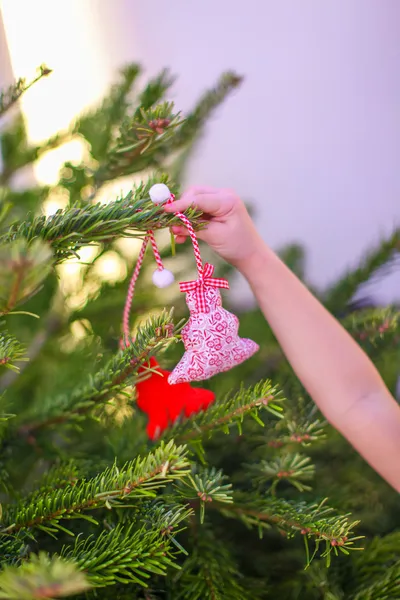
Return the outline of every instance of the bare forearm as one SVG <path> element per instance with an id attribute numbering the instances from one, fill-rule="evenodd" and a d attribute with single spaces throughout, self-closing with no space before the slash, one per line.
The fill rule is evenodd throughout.
<path id="1" fill-rule="evenodd" d="M 382 388 L 383 384 L 378 372 L 365 354 L 349 335 L 276 255 L 264 244 L 260 242 L 260 251 L 245 264 L 238 267 L 249 281 L 260 307 L 274 332 L 284 352 L 300 380 L 320 409 L 335 426 L 339 429 L 346 414 L 358 400 Z"/>
<path id="2" fill-rule="evenodd" d="M 332 425 L 339 430 L 374 469 L 400 493 L 400 408 L 387 389 L 373 364 L 351 337 L 272 251 L 260 242 L 260 251 L 244 264 L 237 266 L 248 280 L 263 312 L 295 372 L 312 398 Z"/>

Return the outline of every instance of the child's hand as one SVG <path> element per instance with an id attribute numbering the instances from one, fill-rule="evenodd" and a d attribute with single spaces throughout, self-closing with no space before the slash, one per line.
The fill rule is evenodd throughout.
<path id="1" fill-rule="evenodd" d="M 207 226 L 202 230 L 196 233 L 199 239 L 203 240 L 223 258 L 240 269 L 245 262 L 258 251 L 262 242 L 250 217 L 243 203 L 237 195 L 231 190 L 205 187 L 191 187 L 184 193 L 180 199 L 170 204 L 163 205 L 167 212 L 182 212 L 192 205 L 204 212 L 204 219 L 208 221 Z M 176 243 L 184 243 L 189 234 L 183 225 L 172 227 L 172 231 L 176 238 Z"/>

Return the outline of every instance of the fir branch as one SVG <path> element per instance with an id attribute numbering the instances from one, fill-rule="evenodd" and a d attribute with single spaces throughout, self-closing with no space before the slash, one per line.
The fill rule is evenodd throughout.
<path id="1" fill-rule="evenodd" d="M 43 281 L 51 271 L 52 265 L 52 254 L 48 245 L 40 240 L 36 239 L 29 242 L 23 239 L 17 239 L 0 246 L 0 316 L 10 313 L 17 305 L 26 300 L 36 292 Z"/>
<path id="2" fill-rule="evenodd" d="M 225 483 L 227 478 L 221 470 L 214 469 L 214 467 L 210 469 L 202 468 L 198 472 L 179 482 L 176 487 L 182 497 L 188 499 L 199 499 L 201 511 L 200 518 L 201 523 L 204 523 L 205 509 L 206 503 L 214 502 L 225 503 L 233 503 L 232 496 L 233 492 L 231 483 Z"/>
<path id="3" fill-rule="evenodd" d="M 182 180 L 184 171 L 199 141 L 206 124 L 212 114 L 228 96 L 233 91 L 242 83 L 242 77 L 233 72 L 226 72 L 220 78 L 215 87 L 207 91 L 199 101 L 192 111 L 187 115 L 182 125 L 177 131 L 175 136 L 172 141 L 171 147 L 172 151 L 178 150 L 178 155 L 175 159 L 169 171 L 174 180 L 178 182 Z"/>
<path id="4" fill-rule="evenodd" d="M 353 579 L 356 589 L 351 595 L 351 600 L 360 600 L 364 599 L 373 600 L 380 600 L 384 598 L 400 598 L 400 558 L 399 554 L 400 540 L 400 532 L 394 532 L 383 537 L 376 537 L 367 545 L 363 553 L 353 558 Z"/>
<path id="5" fill-rule="evenodd" d="M 59 313 L 59 311 L 53 311 L 48 314 L 43 328 L 38 331 L 34 337 L 30 345 L 26 351 L 26 358 L 21 359 L 25 361 L 23 365 L 16 370 L 10 371 L 8 372 L 0 378 L 0 393 L 11 386 L 14 382 L 22 373 L 28 364 L 32 364 L 40 353 L 43 347 L 51 336 L 56 334 L 61 328 L 64 323 L 64 320 Z M 0 350 L 1 348 L 1 338 L 0 340 Z"/>
<path id="6" fill-rule="evenodd" d="M 184 122 L 178 130 L 171 143 L 170 149 L 178 149 L 184 146 L 194 139 L 198 139 L 198 136 L 214 111 L 227 97 L 234 90 L 242 83 L 243 77 L 234 72 L 229 71 L 223 74 L 214 87 L 206 92 L 192 111 L 186 117 Z"/>
<path id="7" fill-rule="evenodd" d="M 329 567 L 332 552 L 338 556 L 338 550 L 346 554 L 350 551 L 360 549 L 353 547 L 354 542 L 362 538 L 362 536 L 353 537 L 353 529 L 359 521 L 349 521 L 349 514 L 339 515 L 331 508 L 325 505 L 326 499 L 319 503 L 309 504 L 302 502 L 294 503 L 277 497 L 261 497 L 255 502 L 248 503 L 247 494 L 238 494 L 234 496 L 235 505 L 219 505 L 215 503 L 212 506 L 228 517 L 241 519 L 247 527 L 257 527 L 261 533 L 263 528 L 274 525 L 287 536 L 292 536 L 299 533 L 304 537 L 307 553 L 307 563 L 308 565 L 319 551 Z M 311 557 L 308 549 L 308 541 L 313 541 L 315 549 Z"/>
<path id="8" fill-rule="evenodd" d="M 73 547 L 64 547 L 61 554 L 68 559 L 73 559 L 86 574 L 90 583 L 96 587 L 103 587 L 113 585 L 119 582 L 126 584 L 133 582 L 146 588 L 148 584 L 147 580 L 150 574 L 165 576 L 168 568 L 173 567 L 178 568 L 174 561 L 175 555 L 182 547 L 174 543 L 173 532 L 181 531 L 180 523 L 187 520 L 192 514 L 191 510 L 178 505 L 171 506 L 159 504 L 154 506 L 147 504 L 137 517 L 145 516 L 138 528 L 135 522 L 129 526 L 119 525 L 109 531 L 104 531 L 96 538 L 78 539 Z"/>
<path id="9" fill-rule="evenodd" d="M 19 79 L 5 91 L 0 92 L 0 116 L 3 116 L 18 100 L 28 89 L 42 78 L 49 75 L 52 71 L 44 65 L 41 65 L 38 69 L 35 78 L 28 83 L 24 77 Z"/>
<path id="10" fill-rule="evenodd" d="M 141 108 L 147 110 L 164 99 L 165 94 L 175 81 L 175 77 L 171 75 L 168 69 L 163 69 L 157 76 L 150 80 L 140 94 L 138 100 L 138 107 L 135 113 L 135 118 L 140 118 L 140 112 Z"/>
<path id="11" fill-rule="evenodd" d="M 313 479 L 315 472 L 315 468 L 311 461 L 310 457 L 299 454 L 286 453 L 270 461 L 264 460 L 255 465 L 247 465 L 248 469 L 254 476 L 254 481 L 262 484 L 271 480 L 270 492 L 274 493 L 279 483 L 283 481 L 287 482 L 297 488 L 300 492 L 309 491 L 311 488 L 303 482 Z"/>
<path id="12" fill-rule="evenodd" d="M 25 347 L 13 336 L 12 336 L 6 332 L 2 333 L 0 331 L 0 365 L 17 372 L 19 371 L 19 367 L 13 363 L 30 360 L 25 355 L 26 351 Z"/>
<path id="13" fill-rule="evenodd" d="M 353 336 L 368 354 L 378 351 L 383 348 L 387 348 L 391 342 L 395 348 L 400 340 L 400 311 L 396 308 L 388 307 L 386 308 L 370 309 L 358 311 L 347 316 L 342 322 L 344 326 Z"/>
<path id="14" fill-rule="evenodd" d="M 5 509 L 1 534 L 8 535 L 24 530 L 38 528 L 52 535 L 60 531 L 69 532 L 66 528 L 60 525 L 61 520 L 77 518 L 85 518 L 97 524 L 95 520 L 83 512 L 100 508 L 124 507 L 126 500 L 155 497 L 158 490 L 166 485 L 187 475 L 190 471 L 190 466 L 186 456 L 185 446 L 176 446 L 172 441 L 167 444 L 162 444 L 152 453 L 143 458 L 139 457 L 120 468 L 115 465 L 87 481 L 82 480 L 64 487 L 43 493 L 38 501 L 35 493 L 22 499 L 16 506 L 12 505 Z"/>
<path id="15" fill-rule="evenodd" d="M 41 495 L 58 489 L 62 489 L 68 486 L 73 486 L 78 482 L 80 474 L 77 464 L 72 460 L 58 464 L 52 465 L 48 471 L 43 475 L 39 481 L 35 481 L 35 488 L 29 495 L 30 501 L 33 502 L 35 498 L 39 499 Z"/>
<path id="16" fill-rule="evenodd" d="M 26 559 L 30 551 L 29 547 L 26 543 L 27 539 L 24 533 L 12 537 L 8 536 L 0 536 L 0 554 L 2 558 L 2 569 L 5 566 L 18 566 L 22 561 Z"/>
<path id="17" fill-rule="evenodd" d="M 360 589 L 353 595 L 351 595 L 349 600 L 395 600 L 400 598 L 400 561 L 397 564 L 381 572 L 381 573 L 376 579 L 371 581 L 364 587 Z"/>
<path id="18" fill-rule="evenodd" d="M 193 549 L 190 556 L 185 562 L 180 572 L 172 578 L 171 586 L 174 591 L 174 600 L 256 600 L 257 597 L 252 590 L 248 588 L 246 580 L 241 578 L 238 566 L 224 543 L 218 539 L 210 527 L 204 526 L 199 531 L 193 534 Z"/>
<path id="19" fill-rule="evenodd" d="M 324 294 L 324 305 L 332 312 L 339 314 L 345 309 L 347 304 L 357 291 L 360 285 L 370 279 L 378 269 L 387 264 L 392 258 L 395 251 L 400 249 L 400 230 L 397 228 L 389 238 L 381 242 L 377 248 L 371 252 L 363 259 L 362 264 L 355 269 L 348 272 Z"/>
<path id="20" fill-rule="evenodd" d="M 0 598 L 7 600 L 27 600 L 52 599 L 71 596 L 89 589 L 91 587 L 84 573 L 80 572 L 76 564 L 56 556 L 51 558 L 43 552 L 38 555 L 31 555 L 29 560 L 18 567 L 6 566 L 0 574 Z"/>
<path id="21" fill-rule="evenodd" d="M 114 128 L 118 125 L 126 113 L 129 105 L 128 100 L 129 94 L 141 71 L 140 66 L 135 63 L 131 63 L 121 70 L 119 82 L 113 85 L 100 106 L 80 116 L 75 126 L 75 130 L 85 138 L 90 145 L 92 156 L 97 160 L 103 160 L 111 142 Z"/>
<path id="22" fill-rule="evenodd" d="M 158 166 L 157 154 L 163 145 L 169 146 L 175 135 L 175 131 L 182 123 L 179 113 L 173 113 L 174 104 L 166 102 L 155 107 L 146 110 L 141 107 L 136 112 L 133 118 L 126 118 L 121 125 L 119 137 L 116 141 L 115 145 L 108 153 L 106 161 L 101 165 L 95 174 L 95 186 L 100 185 L 108 180 L 142 171 L 149 168 Z"/>
<path id="23" fill-rule="evenodd" d="M 280 391 L 267 380 L 258 383 L 247 389 L 243 387 L 234 395 L 229 395 L 209 407 L 206 412 L 195 415 L 176 425 L 169 430 L 168 435 L 185 442 L 189 441 L 194 442 L 217 431 L 228 433 L 235 424 L 241 434 L 242 430 L 242 424 L 245 417 L 250 416 L 263 427 L 264 425 L 259 416 L 260 410 L 265 410 L 281 418 L 282 407 L 280 405 L 284 400 Z"/>
<path id="24" fill-rule="evenodd" d="M 126 195 L 111 203 L 89 205 L 82 207 L 71 207 L 58 211 L 52 216 L 38 216 L 29 221 L 14 224 L 8 233 L 0 237 L 0 241 L 6 244 L 12 241 L 21 239 L 29 241 L 39 237 L 49 243 L 53 249 L 55 262 L 59 263 L 71 257 L 78 257 L 77 253 L 82 246 L 109 241 L 119 236 L 141 237 L 150 229 L 168 228 L 179 221 L 174 215 L 166 214 L 160 207 L 153 204 L 149 198 L 149 189 L 157 180 L 168 184 L 171 191 L 175 191 L 173 186 L 165 175 L 149 179 L 146 184 L 139 185 Z M 200 212 L 190 208 L 186 214 L 198 228 Z"/>
<path id="25" fill-rule="evenodd" d="M 151 317 L 143 326 L 138 329 L 135 341 L 131 343 L 129 347 L 116 355 L 98 372 L 94 376 L 89 377 L 88 383 L 68 394 L 63 394 L 56 398 L 51 397 L 41 403 L 39 415 L 35 423 L 24 423 L 19 429 L 20 435 L 29 436 L 44 428 L 67 422 L 75 422 L 83 420 L 94 408 L 102 406 L 134 380 L 141 365 L 163 347 L 166 343 L 170 343 L 173 329 L 172 312 L 168 313 L 164 311 L 160 315 Z M 34 410 L 36 416 L 39 410 Z"/>

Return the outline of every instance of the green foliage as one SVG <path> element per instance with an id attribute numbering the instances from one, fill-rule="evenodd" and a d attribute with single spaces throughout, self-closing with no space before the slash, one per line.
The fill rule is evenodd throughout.
<path id="1" fill-rule="evenodd" d="M 13 310 L 15 306 L 26 300 L 32 295 L 37 292 L 41 284 L 49 274 L 52 266 L 52 255 L 51 250 L 48 245 L 41 241 L 33 238 L 30 243 L 22 239 L 18 239 L 8 244 L 4 243 L 0 247 L 0 317 Z"/>
<path id="2" fill-rule="evenodd" d="M 216 400 L 206 411 L 174 422 L 155 443 L 145 435 L 146 417 L 136 407 L 135 384 L 147 376 L 140 368 L 152 355 L 171 365 L 179 353 L 182 301 L 174 298 L 175 316 L 161 308 L 172 299 L 148 286 L 150 259 L 146 260 L 137 291 L 135 334 L 126 349 L 119 349 L 119 321 L 134 256 L 121 249 L 128 238 L 141 239 L 149 229 L 168 229 L 176 219 L 151 203 L 148 190 L 153 183 L 163 181 L 177 194 L 185 165 L 211 114 L 242 81 L 236 73 L 226 72 L 186 116 L 176 111 L 167 96 L 174 79 L 166 69 L 138 90 L 139 65 L 126 65 L 102 102 L 80 116 L 66 130 L 33 147 L 28 140 L 23 119 L 19 116 L 1 132 L 3 171 L 0 177 L 0 315 L 5 328 L 0 335 L 2 414 L 0 418 L 0 481 L 2 488 L 0 526 L 0 597 L 25 599 L 66 597 L 107 600 L 216 599 L 240 600 L 270 597 L 326 600 L 398 597 L 399 565 L 397 532 L 364 544 L 367 550 L 356 554 L 360 538 L 380 530 L 368 509 L 385 515 L 385 532 L 400 527 L 396 502 L 385 487 L 350 454 L 347 446 L 329 429 L 292 373 L 259 311 L 242 316 L 241 334 L 266 341 L 257 355 L 231 372 L 202 384 L 216 392 Z M 343 324 L 377 363 L 398 352 L 400 316 L 395 308 L 356 312 L 344 317 Z M 9 185 L 18 170 L 70 139 L 81 139 L 86 152 L 80 164 L 64 163 L 56 187 L 12 190 Z M 326 294 L 326 304 L 340 316 L 357 287 L 387 261 L 398 242 L 397 232 Z M 120 197 L 99 201 L 99 188 L 133 174 L 142 180 Z M 279 254 L 304 279 L 304 249 L 293 243 Z M 110 254 L 122 265 L 120 278 L 105 282 L 96 267 Z M 74 279 L 63 270 L 80 260 L 91 245 L 96 256 L 83 265 Z M 42 203 L 61 194 L 66 206 L 47 217 Z M 18 83 L 9 98 L 2 96 L 3 108 L 7 108 L 25 84 Z M 186 212 L 196 228 L 202 227 L 201 214 L 191 209 Z M 169 261 L 169 249 L 162 248 L 163 258 Z M 28 315 L 18 318 L 21 303 Z"/>
<path id="3" fill-rule="evenodd" d="M 67 484 L 61 488 L 41 493 L 39 500 L 36 493 L 21 499 L 18 504 L 5 507 L 3 513 L 3 528 L 0 533 L 9 534 L 25 529 L 29 530 L 37 528 L 51 535 L 55 534 L 60 530 L 71 533 L 60 521 L 81 518 L 97 524 L 96 520 L 85 513 L 103 506 L 111 510 L 112 506 L 123 507 L 127 500 L 136 497 L 154 497 L 156 491 L 170 481 L 181 478 L 188 473 L 188 463 L 184 446 L 176 447 L 172 441 L 167 444 L 161 444 L 159 448 L 142 459 L 141 456 L 120 468 L 115 464 L 88 481 L 83 480 Z"/>
<path id="4" fill-rule="evenodd" d="M 41 406 L 35 408 L 36 421 L 22 424 L 20 432 L 27 435 L 47 427 L 69 422 L 79 422 L 85 419 L 88 413 L 94 409 L 98 409 L 125 389 L 138 375 L 139 368 L 164 345 L 171 342 L 171 326 L 173 327 L 170 313 L 163 312 L 159 315 L 150 319 L 145 325 L 138 330 L 135 341 L 130 343 L 129 347 L 112 357 L 105 366 L 94 375 L 89 377 L 89 381 L 84 385 L 74 388 L 70 394 L 62 394 L 55 398 L 41 399 Z"/>
<path id="5" fill-rule="evenodd" d="M 6 90 L 0 92 L 0 116 L 2 116 L 17 102 L 24 92 L 26 92 L 29 88 L 43 77 L 48 75 L 52 72 L 47 66 L 41 65 L 37 71 L 36 77 L 28 83 L 25 78 L 20 78 Z"/>
<path id="6" fill-rule="evenodd" d="M 16 223 L 3 238 L 3 243 L 22 240 L 32 241 L 40 237 L 52 246 L 57 263 L 73 256 L 79 258 L 77 251 L 83 247 L 94 244 L 105 243 L 120 235 L 141 237 L 149 229 L 154 229 L 161 226 L 168 227 L 178 222 L 177 218 L 166 213 L 150 201 L 148 191 L 155 181 L 162 181 L 168 183 L 168 176 L 163 176 L 156 179 L 151 177 L 145 185 L 141 184 L 125 196 L 113 202 L 106 204 L 93 204 L 80 208 L 71 207 L 64 210 L 60 210 L 50 217 L 40 216 L 36 217 L 31 221 Z M 191 208 L 187 214 L 192 219 L 200 215 Z"/>
<path id="7" fill-rule="evenodd" d="M 90 588 L 86 577 L 73 562 L 68 562 L 58 557 L 48 557 L 44 552 L 37 555 L 31 555 L 28 561 L 24 562 L 20 567 L 6 567 L 0 574 L 0 598 L 7 600 L 34 600 L 48 598 L 61 598 L 76 594 Z"/>
<path id="8" fill-rule="evenodd" d="M 74 547 L 65 547 L 62 551 L 62 555 L 77 562 L 82 571 L 86 572 L 89 582 L 94 586 L 103 587 L 120 583 L 128 584 L 133 582 L 144 587 L 148 586 L 147 581 L 151 574 L 165 576 L 169 567 L 177 567 L 175 560 L 176 549 L 174 537 L 180 530 L 180 522 L 188 519 L 193 512 L 180 506 L 166 506 L 154 503 L 143 506 L 141 512 L 131 524 L 126 526 L 120 525 L 104 530 L 97 538 L 77 539 Z M 137 522 L 140 515 L 141 521 Z"/>
<path id="9" fill-rule="evenodd" d="M 179 582 L 179 590 L 174 597 L 183 600 L 248 600 L 256 598 L 253 591 L 242 585 L 241 579 L 238 575 L 238 566 L 224 544 L 220 542 L 209 528 L 204 527 L 198 539 L 194 531 L 192 535 L 196 538 L 196 549 L 186 562 L 182 571 L 172 581 L 173 588 Z M 223 563 L 223 569 L 220 568 Z"/>
<path id="10" fill-rule="evenodd" d="M 325 304 L 329 310 L 339 312 L 343 310 L 350 301 L 360 286 L 362 284 L 369 280 L 371 276 L 376 275 L 378 270 L 388 264 L 392 260 L 395 253 L 398 250 L 400 241 L 400 229 L 395 229 L 391 235 L 386 239 L 382 241 L 379 245 L 364 258 L 360 266 L 353 270 L 348 272 L 324 294 Z"/>
<path id="11" fill-rule="evenodd" d="M 25 352 L 25 347 L 17 340 L 12 336 L 5 332 L 0 334 L 0 366 L 3 366 L 5 368 L 11 369 L 18 372 L 19 370 L 18 366 L 13 363 L 18 362 L 29 360 L 24 356 Z"/>

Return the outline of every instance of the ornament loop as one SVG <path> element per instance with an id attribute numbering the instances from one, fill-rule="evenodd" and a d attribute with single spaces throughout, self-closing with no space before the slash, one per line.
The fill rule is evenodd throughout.
<path id="1" fill-rule="evenodd" d="M 205 292 L 207 288 L 220 288 L 229 289 L 229 284 L 226 279 L 218 278 L 213 278 L 214 266 L 209 263 L 206 263 L 202 273 L 197 280 L 182 282 L 179 284 L 181 293 L 195 290 L 196 294 L 196 300 L 197 310 L 200 312 L 207 312 L 207 302 Z"/>

